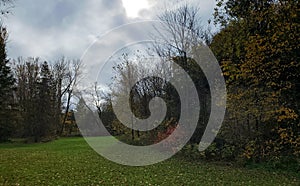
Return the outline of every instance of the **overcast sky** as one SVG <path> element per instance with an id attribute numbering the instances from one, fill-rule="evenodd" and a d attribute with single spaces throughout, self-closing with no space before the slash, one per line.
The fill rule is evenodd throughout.
<path id="1" fill-rule="evenodd" d="M 171 8 L 175 8 L 179 4 L 185 2 L 196 5 L 200 8 L 200 14 L 205 24 L 211 16 L 215 5 L 215 0 L 192 0 L 188 1 L 168 0 L 76 0 L 16 0 L 11 15 L 4 19 L 4 24 L 7 28 L 9 32 L 9 40 L 7 48 L 9 58 L 16 58 L 20 56 L 27 57 L 39 57 L 46 60 L 54 60 L 62 56 L 70 58 L 80 58 L 89 45 L 94 42 L 97 37 L 102 35 L 112 29 L 121 25 L 141 20 L 148 20 L 155 19 L 156 15 L 163 11 L 166 7 Z"/>

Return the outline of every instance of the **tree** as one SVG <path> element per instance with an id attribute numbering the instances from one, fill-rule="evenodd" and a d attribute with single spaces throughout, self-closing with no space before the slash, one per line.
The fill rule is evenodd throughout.
<path id="1" fill-rule="evenodd" d="M 130 107 L 135 116 L 142 119 L 150 117 L 149 104 L 150 100 L 155 97 L 163 98 L 167 106 L 167 112 L 166 119 L 158 130 L 167 130 L 168 126 L 164 126 L 164 123 L 167 124 L 177 125 L 180 115 L 180 107 L 181 105 L 177 91 L 169 82 L 178 71 L 174 66 L 168 64 L 176 63 L 189 74 L 197 88 L 199 99 L 205 100 L 201 102 L 202 109 L 200 114 L 202 119 L 199 123 L 198 130 L 193 141 L 199 141 L 202 133 L 207 122 L 209 114 L 209 89 L 206 78 L 200 68 L 194 60 L 189 57 L 195 47 L 203 44 L 206 33 L 202 31 L 201 21 L 198 15 L 198 9 L 185 5 L 176 10 L 168 10 L 158 17 L 161 22 L 161 26 L 155 29 L 158 31 L 152 35 L 156 41 L 153 47 L 156 56 L 158 56 L 162 59 L 156 63 L 154 62 L 150 65 L 145 65 L 148 58 L 142 54 L 151 54 L 147 56 L 152 56 L 152 50 L 148 51 L 139 50 L 134 53 L 127 54 L 123 54 L 118 64 L 114 68 L 116 74 L 114 88 L 112 91 L 113 98 L 123 94 L 130 94 Z M 135 132 L 138 137 L 148 135 L 144 132 L 131 130 L 131 136 L 133 141 L 135 138 Z M 142 78 L 144 74 L 160 74 L 164 79 L 156 77 Z M 120 122 L 115 122 L 115 127 L 127 132 L 129 128 L 122 128 Z M 118 103 L 124 103 L 128 101 L 118 99 Z M 134 125 L 135 120 L 131 117 L 131 124 Z M 185 92 L 187 98 L 189 92 Z M 139 83 L 134 81 L 140 79 Z M 174 81 L 181 81 L 179 78 Z M 158 134 L 155 130 L 153 134 Z"/>
<path id="2" fill-rule="evenodd" d="M 260 87 L 264 94 L 260 95 L 265 106 L 272 103 L 272 108 L 268 107 L 262 111 L 268 117 L 263 119 L 270 122 L 270 130 L 267 140 L 271 140 L 263 146 L 278 152 L 268 152 L 267 155 L 286 155 L 291 154 L 300 156 L 300 149 L 297 144 L 300 142 L 299 134 L 300 123 L 299 118 L 299 91 L 300 87 L 298 82 L 299 78 L 300 67 L 299 62 L 300 58 L 297 52 L 299 48 L 299 31 L 300 26 L 298 17 L 299 13 L 299 5 L 299 1 L 278 1 L 270 4 L 260 12 L 257 12 L 257 16 L 253 17 L 255 21 L 260 23 L 260 32 L 250 36 L 246 46 L 246 60 L 241 67 L 244 73 L 242 77 L 249 82 L 249 86 L 254 87 Z"/>
<path id="3" fill-rule="evenodd" d="M 12 73 L 11 68 L 9 65 L 9 60 L 7 59 L 6 50 L 6 45 L 7 37 L 8 37 L 6 29 L 2 27 L 0 27 L 0 137 L 0 141 L 6 141 L 11 136 L 13 129 L 12 109 L 13 97 L 13 86 L 15 81 Z"/>
<path id="4" fill-rule="evenodd" d="M 162 72 L 161 64 L 154 64 L 152 60 L 145 57 L 142 51 L 139 50 L 129 54 L 123 54 L 118 59 L 116 64 L 113 68 L 114 74 L 113 80 L 115 81 L 110 86 L 112 93 L 106 96 L 100 93 L 95 85 L 95 102 L 99 112 L 101 119 L 113 135 L 122 135 L 127 134 L 131 136 L 131 141 L 138 139 L 141 137 L 146 137 L 149 133 L 148 132 L 135 131 L 132 126 L 131 129 L 120 122 L 113 112 L 112 101 L 122 107 L 130 101 L 129 111 L 118 113 L 119 118 L 125 118 L 131 126 L 137 124 L 136 118 L 144 119 L 150 117 L 149 103 L 152 98 L 157 97 L 166 97 L 165 87 L 166 83 L 160 79 L 153 77 L 143 78 L 145 74 L 159 74 L 164 75 Z M 105 100 L 105 104 L 101 105 L 99 104 L 100 100 Z M 142 143 L 149 143 L 150 139 L 145 139 Z M 147 123 L 148 127 L 154 123 Z M 173 105 L 173 106 L 171 110 L 178 107 Z M 128 100 L 126 95 L 130 95 Z M 130 114 L 128 113 L 134 113 L 134 116 Z M 167 117 L 170 115 L 168 112 Z"/>
<path id="5" fill-rule="evenodd" d="M 191 142 L 199 142 L 203 133 L 208 120 L 210 107 L 210 93 L 208 83 L 206 78 L 200 67 L 197 64 L 191 57 L 194 49 L 198 46 L 208 44 L 209 40 L 208 33 L 203 30 L 203 26 L 201 22 L 201 19 L 198 14 L 200 10 L 196 7 L 192 7 L 186 4 L 175 10 L 168 10 L 158 17 L 162 24 L 160 29 L 157 29 L 155 48 L 157 53 L 162 59 L 162 61 L 170 61 L 180 66 L 191 78 L 197 90 L 200 103 L 200 107 L 201 107 L 199 115 L 201 119 L 198 121 L 198 125 L 196 131 L 191 139 Z M 173 67 L 168 67 L 173 73 L 177 73 L 177 69 Z M 185 92 L 185 97 L 188 97 L 188 92 Z M 179 79 L 176 79 L 176 81 L 183 81 Z M 174 94 L 172 98 L 176 97 Z M 189 105 L 185 106 L 189 108 Z"/>
<path id="6" fill-rule="evenodd" d="M 122 54 L 122 56 L 120 59 L 122 62 L 113 67 L 113 68 L 115 72 L 114 82 L 113 86 L 111 86 L 112 91 L 111 95 L 117 99 L 118 105 L 126 105 L 126 102 L 130 101 L 131 106 L 133 105 L 132 102 L 133 101 L 122 99 L 122 95 L 128 95 L 135 83 L 135 80 L 137 80 L 139 75 L 137 65 L 136 65 L 129 59 L 128 54 Z M 126 126 L 122 127 L 118 126 L 122 123 L 115 121 L 114 124 L 115 124 L 114 128 L 119 131 L 123 133 L 127 133 L 125 132 L 129 130 Z M 132 127 L 131 132 L 131 137 L 133 141 L 135 138 L 135 131 Z M 130 119 L 130 121 L 132 126 L 134 125 L 134 119 L 132 115 Z M 133 112 L 136 110 L 132 110 Z"/>
<path id="7" fill-rule="evenodd" d="M 216 21 L 222 25 L 222 30 L 214 37 L 211 47 L 220 62 L 226 78 L 229 95 L 228 115 L 223 132 L 238 145 L 245 150 L 244 156 L 248 158 L 252 158 L 260 160 L 269 156 L 292 155 L 299 155 L 299 129 L 299 85 L 298 81 L 299 77 L 299 56 L 296 52 L 299 48 L 299 19 L 297 15 L 299 14 L 299 1 L 274 1 L 270 0 L 256 1 L 242 1 L 231 0 L 227 1 L 219 1 L 219 9 L 215 10 Z M 233 140 L 232 136 L 239 136 Z"/>
<path id="8" fill-rule="evenodd" d="M 71 61 L 66 61 L 64 58 L 50 66 L 48 62 L 42 62 L 37 58 L 27 58 L 29 59 L 18 58 L 15 68 L 15 75 L 17 79 L 17 92 L 16 96 L 18 101 L 19 109 L 19 113 L 21 120 L 19 123 L 19 128 L 22 128 L 22 135 L 19 137 L 27 137 L 31 140 L 35 141 L 46 140 L 50 140 L 62 134 L 68 116 L 70 111 L 71 100 L 80 74 L 79 69 L 80 64 L 77 60 Z M 63 104 L 66 105 L 66 112 L 62 114 Z M 65 96 L 68 99 L 64 103 L 62 101 Z"/>
<path id="9" fill-rule="evenodd" d="M 206 33 L 202 29 L 201 20 L 198 15 L 199 9 L 195 7 L 191 7 L 187 5 L 182 6 L 175 10 L 166 10 L 163 14 L 158 16 L 158 18 L 162 23 L 161 28 L 157 28 L 157 34 L 154 35 L 157 42 L 154 47 L 159 56 L 169 59 L 171 59 L 176 56 L 180 56 L 187 60 L 187 55 L 190 54 L 193 48 L 201 43 L 201 39 L 203 39 Z"/>
<path id="10" fill-rule="evenodd" d="M 47 62 L 41 63 L 38 58 L 29 58 L 25 60 L 19 57 L 17 64 L 15 68 L 15 75 L 17 79 L 17 87 L 16 96 L 18 101 L 19 113 L 21 120 L 19 123 L 18 127 L 23 129 L 19 137 L 26 137 L 30 140 L 36 142 L 43 140 L 49 140 L 54 138 L 58 135 L 56 131 L 60 129 L 61 125 L 61 110 L 57 113 L 57 108 L 60 103 L 57 98 L 58 94 L 57 85 L 57 81 L 55 78 L 54 70 L 49 66 Z M 57 128 L 59 125 L 59 129 Z"/>
<path id="11" fill-rule="evenodd" d="M 60 78 L 64 75 L 63 81 L 62 81 L 64 85 L 63 90 L 60 92 L 59 93 L 61 97 L 66 96 L 65 109 L 65 113 L 63 117 L 62 125 L 60 131 L 60 135 L 62 135 L 65 127 L 65 124 L 71 104 L 71 100 L 74 94 L 74 92 L 78 83 L 79 79 L 80 80 L 82 72 L 81 73 L 82 64 L 80 60 L 76 60 L 64 62 L 64 59 L 62 59 L 61 66 L 66 69 L 65 70 L 61 76 Z M 61 85 L 61 79 L 60 79 L 59 80 L 59 87 L 63 87 Z M 62 66 L 65 65 L 67 66 Z"/>
<path id="12" fill-rule="evenodd" d="M 56 135 L 60 135 L 61 131 L 61 123 L 62 105 L 62 99 L 65 94 L 66 94 L 68 85 L 67 87 L 62 83 L 65 81 L 67 70 L 68 64 L 64 57 L 54 63 L 53 68 L 53 76 L 55 84 L 56 90 L 56 110 L 55 117 L 57 121 L 56 122 L 57 126 L 56 127 Z"/>
<path id="13" fill-rule="evenodd" d="M 36 99 L 37 106 L 34 108 L 38 110 L 34 113 L 38 115 L 35 116 L 34 133 L 34 141 L 37 142 L 41 140 L 41 138 L 51 138 L 56 135 L 55 134 L 56 124 L 57 121 L 55 117 L 56 115 L 56 91 L 53 77 L 48 64 L 47 62 L 44 62 L 41 66 L 40 76 L 37 87 L 36 92 L 37 90 Z"/>

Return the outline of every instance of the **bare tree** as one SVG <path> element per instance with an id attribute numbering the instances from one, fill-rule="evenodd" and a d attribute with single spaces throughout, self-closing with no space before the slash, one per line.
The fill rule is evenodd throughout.
<path id="1" fill-rule="evenodd" d="M 171 59 L 175 56 L 180 56 L 187 60 L 187 54 L 192 51 L 193 47 L 197 46 L 205 36 L 205 32 L 202 30 L 203 26 L 201 23 L 201 20 L 198 14 L 199 10 L 197 7 L 189 7 L 187 4 L 175 10 L 166 10 L 163 14 L 158 16 L 158 18 L 162 23 L 161 28 L 155 28 L 158 33 L 153 36 L 156 41 L 154 48 L 155 48 L 158 55 L 167 59 Z"/>
<path id="2" fill-rule="evenodd" d="M 33 116 L 37 114 L 35 109 L 36 105 L 35 96 L 36 95 L 37 83 L 39 79 L 39 74 L 40 68 L 38 63 L 40 59 L 36 58 L 27 58 L 29 59 L 25 60 L 22 58 L 18 58 L 14 71 L 16 79 L 17 87 L 17 96 L 20 113 L 22 120 L 19 127 L 24 129 L 23 134 L 25 136 L 32 136 L 33 134 L 34 125 L 35 121 L 33 121 Z"/>
<path id="3" fill-rule="evenodd" d="M 165 83 L 162 79 L 153 77 L 157 75 L 161 77 L 169 75 L 165 72 L 164 63 L 154 63 L 153 58 L 144 56 L 144 53 L 139 50 L 128 54 L 123 54 L 119 59 L 118 63 L 113 68 L 115 75 L 114 79 L 114 83 L 110 86 L 112 94 L 112 98 L 120 105 L 126 105 L 126 102 L 130 101 L 130 110 L 134 113 L 135 117 L 132 116 L 131 114 L 127 121 L 132 123 L 130 124 L 134 126 L 136 117 L 141 118 L 146 118 L 151 115 L 148 106 L 151 99 L 158 96 L 162 96 L 165 92 Z M 132 127 L 131 131 L 131 137 L 133 141 L 136 135 L 140 138 L 140 131 L 135 131 Z M 129 100 L 122 95 L 129 95 Z M 150 75 L 145 78 L 145 74 Z M 154 123 L 149 123 L 150 126 Z"/>
<path id="4" fill-rule="evenodd" d="M 209 89 L 205 75 L 195 61 L 191 58 L 194 50 L 201 45 L 206 45 L 209 40 L 209 34 L 210 30 L 203 30 L 204 27 L 198 14 L 199 12 L 199 8 L 190 6 L 186 4 L 177 9 L 167 10 L 157 18 L 161 21 L 161 27 L 155 27 L 157 33 L 152 36 L 156 42 L 154 44 L 154 48 L 158 56 L 164 61 L 175 63 L 180 66 L 183 70 L 189 74 L 195 85 L 198 93 L 199 99 L 204 100 L 200 102 L 200 117 L 204 120 L 198 122 L 198 128 L 203 127 L 208 119 L 210 96 Z M 177 72 L 179 72 L 174 65 L 166 68 L 170 68 L 173 74 L 172 77 L 176 77 Z M 187 90 L 184 90 L 184 97 L 189 97 Z M 191 105 L 186 102 L 184 107 L 188 109 Z M 181 81 L 181 79 L 177 77 L 176 81 Z"/>
<path id="5" fill-rule="evenodd" d="M 63 87 L 63 82 L 66 76 L 67 70 L 67 62 L 64 57 L 59 60 L 55 62 L 52 68 L 53 68 L 53 75 L 56 82 L 57 98 L 56 96 L 57 102 L 56 111 L 57 125 L 57 132 L 56 130 L 57 135 L 60 135 L 61 125 L 61 120 L 62 102 L 62 98 L 65 94 L 67 90 L 67 87 Z"/>
<path id="6" fill-rule="evenodd" d="M 115 74 L 113 87 L 111 87 L 112 91 L 112 96 L 118 99 L 118 102 L 125 102 L 130 100 L 121 100 L 119 99 L 120 95 L 124 94 L 128 94 L 133 86 L 134 86 L 134 80 L 137 79 L 138 74 L 137 72 L 137 68 L 135 68 L 135 64 L 133 64 L 128 55 L 129 54 L 122 54 L 122 56 L 120 59 L 122 62 L 113 67 Z M 131 129 L 131 132 L 132 140 L 134 140 L 134 129 Z M 134 121 L 132 117 L 130 119 L 133 127 Z"/>
<path id="7" fill-rule="evenodd" d="M 68 113 L 70 109 L 71 104 L 71 100 L 74 94 L 74 92 L 77 86 L 82 74 L 81 70 L 82 66 L 82 64 L 80 60 L 74 60 L 70 61 L 61 61 L 60 67 L 63 73 L 59 75 L 64 78 L 58 81 L 62 81 L 61 85 L 58 86 L 62 86 L 61 92 L 59 94 L 61 97 L 66 96 L 65 107 L 65 111 L 60 132 L 61 136 L 63 132 L 65 127 L 65 123 L 67 119 Z M 65 60 L 64 58 L 61 60 Z"/>

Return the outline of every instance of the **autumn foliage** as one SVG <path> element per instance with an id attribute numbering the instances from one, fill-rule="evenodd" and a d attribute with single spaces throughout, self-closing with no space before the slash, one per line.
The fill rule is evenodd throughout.
<path id="1" fill-rule="evenodd" d="M 300 66 L 299 48 L 300 38 L 299 30 L 300 26 L 299 19 L 299 1 L 272 1 L 268 0 L 256 1 L 240 1 L 230 0 L 227 2 L 219 1 L 219 9 L 216 10 L 216 21 L 222 25 L 222 30 L 214 38 L 211 44 L 211 47 L 219 61 L 226 79 L 228 91 L 228 97 L 227 116 L 222 131 L 222 135 L 226 140 L 231 142 L 240 148 L 240 156 L 250 160 L 258 161 L 288 156 L 299 158 L 300 150 L 300 133 L 299 104 L 300 98 L 299 94 L 300 86 L 299 82 Z"/>

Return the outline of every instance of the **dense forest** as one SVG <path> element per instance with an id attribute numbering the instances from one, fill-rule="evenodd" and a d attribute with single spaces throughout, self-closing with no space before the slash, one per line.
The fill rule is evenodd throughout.
<path id="1" fill-rule="evenodd" d="M 198 94 L 203 101 L 200 106 L 201 110 L 197 128 L 189 143 L 181 152 L 197 159 L 251 162 L 279 162 L 287 165 L 292 164 L 299 172 L 300 138 L 300 76 L 299 52 L 300 40 L 300 16 L 299 1 L 295 0 L 217 0 L 214 15 L 213 23 L 219 28 L 217 33 L 212 33 L 208 30 L 204 30 L 197 15 L 199 9 L 186 5 L 176 10 L 168 11 L 159 17 L 166 29 L 175 31 L 171 38 L 164 39 L 165 45 L 155 47 L 157 53 L 164 58 L 176 63 L 187 71 L 197 88 Z M 78 90 L 77 84 L 81 76 L 82 65 L 80 60 L 69 60 L 63 58 L 54 62 L 48 62 L 35 58 L 27 58 L 11 59 L 7 58 L 6 44 L 9 33 L 5 27 L 0 28 L 0 119 L 0 141 L 6 141 L 12 138 L 27 138 L 29 142 L 48 141 L 64 135 L 68 113 L 71 109 L 72 100 Z M 114 67 L 116 84 L 111 87 L 111 92 L 104 95 L 105 104 L 97 105 L 99 115 L 108 130 L 119 139 L 132 144 L 145 145 L 157 142 L 165 138 L 176 128 L 180 115 L 178 96 L 175 90 L 168 82 L 158 78 L 148 78 L 134 85 L 130 84 L 130 76 L 138 76 L 147 70 L 156 71 L 163 69 L 165 74 L 169 68 L 160 64 L 148 70 L 145 66 L 137 64 L 138 58 L 134 62 L 125 54 L 121 57 L 122 63 Z M 219 62 L 226 82 L 227 90 L 227 106 L 226 115 L 221 130 L 213 144 L 203 152 L 199 152 L 194 144 L 198 144 L 204 131 L 210 112 L 210 93 L 206 78 L 200 68 L 193 59 L 189 58 L 186 54 L 196 46 L 202 44 L 209 46 Z M 110 100 L 117 98 L 124 88 L 131 86 L 131 107 L 136 116 L 146 118 L 149 114 L 148 103 L 154 97 L 161 97 L 166 101 L 168 109 L 166 118 L 158 128 L 152 131 L 142 132 L 128 128 L 118 121 L 114 113 Z M 79 95 L 78 110 L 85 103 Z M 178 30 L 183 27 L 185 34 L 176 34 Z M 167 75 L 167 79 L 172 77 Z"/>

